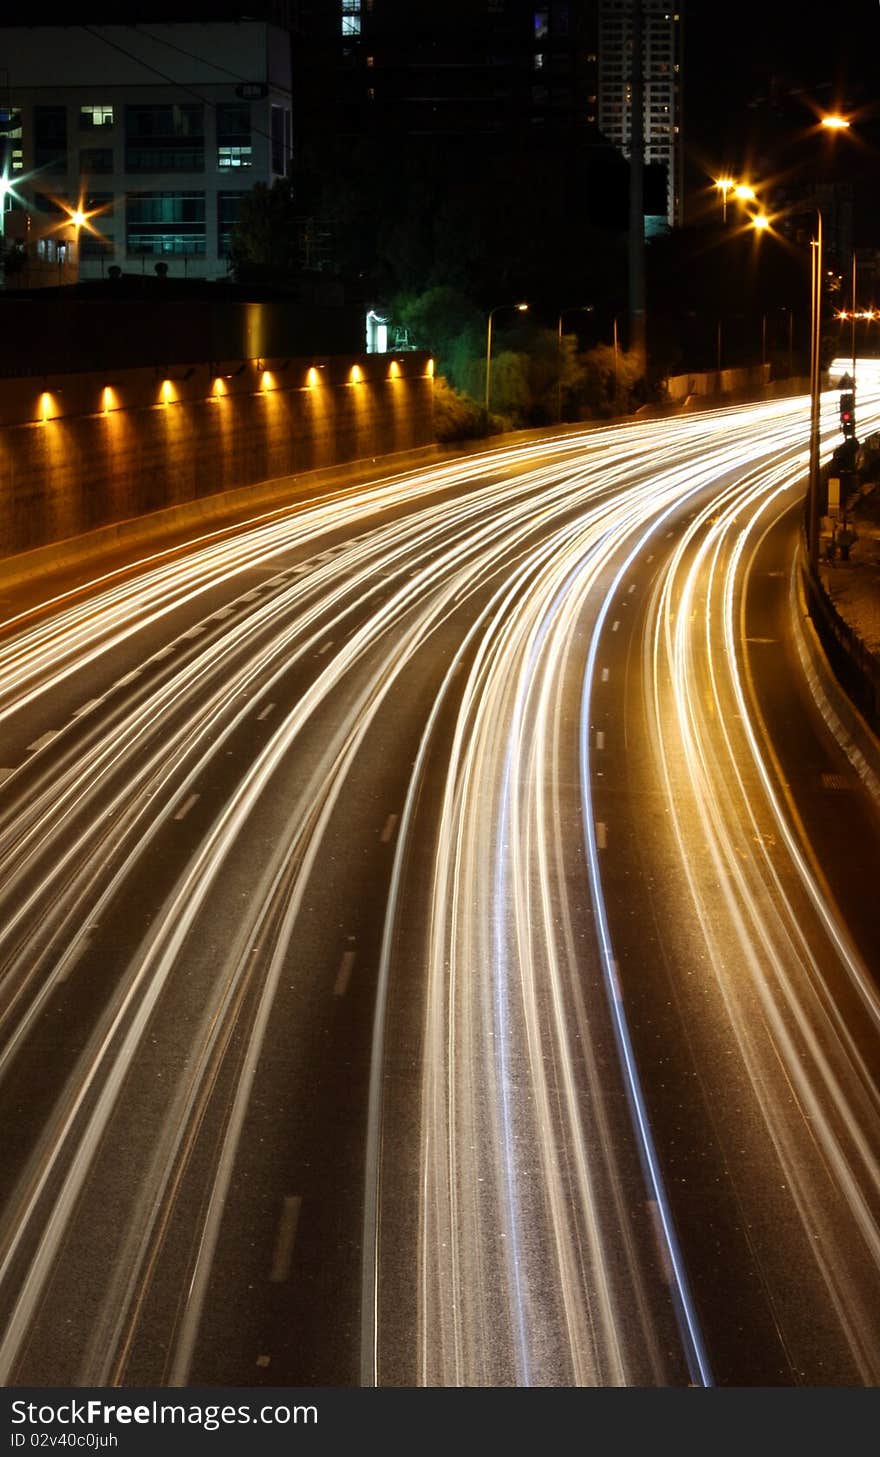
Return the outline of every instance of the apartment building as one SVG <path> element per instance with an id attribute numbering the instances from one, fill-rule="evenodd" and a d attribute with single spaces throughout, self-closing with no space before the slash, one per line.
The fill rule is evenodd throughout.
<path id="1" fill-rule="evenodd" d="M 639 3 L 642 14 L 644 98 L 644 163 L 661 165 L 666 173 L 666 213 L 645 219 L 648 232 L 681 224 L 683 207 L 683 0 L 676 5 L 669 0 L 599 0 L 598 33 L 598 115 L 600 131 L 628 158 L 630 154 L 633 6 Z"/>
<path id="2" fill-rule="evenodd" d="M 257 182 L 269 183 L 289 173 L 292 151 L 290 34 L 264 20 L 219 22 L 15 27 L 0 30 L 0 152 L 6 246 L 18 248 L 27 266 L 8 275 L 7 283 L 56 282 L 105 276 L 111 267 L 137 271 L 213 279 L 227 277 L 230 238 L 243 194 Z"/>

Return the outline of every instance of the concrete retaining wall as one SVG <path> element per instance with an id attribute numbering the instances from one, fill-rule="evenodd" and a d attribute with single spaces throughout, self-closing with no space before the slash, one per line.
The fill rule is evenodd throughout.
<path id="1" fill-rule="evenodd" d="M 24 552 L 107 525 L 266 480 L 417 448 L 433 441 L 433 382 L 430 356 L 412 351 L 394 359 L 384 355 L 203 364 L 175 367 L 164 380 L 156 369 L 115 370 L 112 377 L 86 373 L 0 381 L 0 557 Z"/>

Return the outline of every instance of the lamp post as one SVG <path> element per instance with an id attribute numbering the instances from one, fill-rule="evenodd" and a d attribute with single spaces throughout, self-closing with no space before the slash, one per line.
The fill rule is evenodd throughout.
<path id="1" fill-rule="evenodd" d="M 810 413 L 807 547 L 809 567 L 813 573 L 818 568 L 819 539 L 820 411 L 822 290 L 823 280 L 823 219 L 821 207 L 815 207 L 816 222 L 816 237 L 812 240 L 811 281 Z M 821 126 L 832 132 L 848 129 L 850 124 L 846 118 L 838 114 L 830 114 L 821 118 Z"/>
<path id="2" fill-rule="evenodd" d="M 821 334 L 821 307 L 823 268 L 823 221 L 821 208 L 816 208 L 816 237 L 811 244 L 811 328 L 810 369 L 810 425 L 809 448 L 808 519 L 807 543 L 809 566 L 815 571 L 818 563 L 819 508 L 820 416 Z"/>
<path id="3" fill-rule="evenodd" d="M 494 314 L 502 309 L 509 308 L 521 312 L 526 311 L 529 307 L 526 302 L 496 306 L 489 310 L 487 329 L 486 374 L 485 391 L 485 411 L 488 424 L 490 405 L 490 381 L 492 334 L 492 322 Z"/>
<path id="4" fill-rule="evenodd" d="M 574 312 L 585 312 L 590 313 L 594 312 L 594 305 L 589 304 L 580 306 L 567 306 L 559 312 L 557 328 L 558 352 L 557 399 L 557 419 L 561 424 L 562 418 L 562 383 L 563 317 L 565 313 Z"/>

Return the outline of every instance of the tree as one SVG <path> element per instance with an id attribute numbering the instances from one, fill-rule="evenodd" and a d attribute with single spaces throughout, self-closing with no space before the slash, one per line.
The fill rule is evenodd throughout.
<path id="1" fill-rule="evenodd" d="M 292 187 L 288 179 L 277 179 L 270 187 L 258 182 L 251 191 L 242 196 L 239 217 L 232 232 L 231 249 L 232 267 L 237 281 L 276 283 L 288 282 L 301 271 L 300 224 L 294 202 Z"/>

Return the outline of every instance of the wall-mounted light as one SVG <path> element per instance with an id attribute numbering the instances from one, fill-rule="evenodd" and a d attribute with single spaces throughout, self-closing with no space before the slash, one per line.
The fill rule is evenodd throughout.
<path id="1" fill-rule="evenodd" d="M 426 375 L 429 377 L 433 377 L 435 372 L 435 362 L 433 358 L 430 358 L 427 363 L 426 370 Z"/>
<path id="2" fill-rule="evenodd" d="M 362 382 L 363 378 L 363 374 L 359 365 L 356 364 L 351 367 L 349 379 L 350 379 L 350 383 L 355 384 Z"/>
<path id="3" fill-rule="evenodd" d="M 228 376 L 216 376 L 213 381 L 212 392 L 210 398 L 215 401 L 222 399 L 227 393 L 227 388 L 225 380 Z"/>
<path id="4" fill-rule="evenodd" d="M 112 385 L 107 385 L 103 388 L 102 395 L 102 410 L 104 415 L 108 415 L 112 411 L 118 408 L 118 401 L 115 389 Z"/>
<path id="5" fill-rule="evenodd" d="M 391 379 L 398 379 L 401 375 L 401 367 L 399 361 L 393 359 L 390 363 L 388 372 Z"/>

